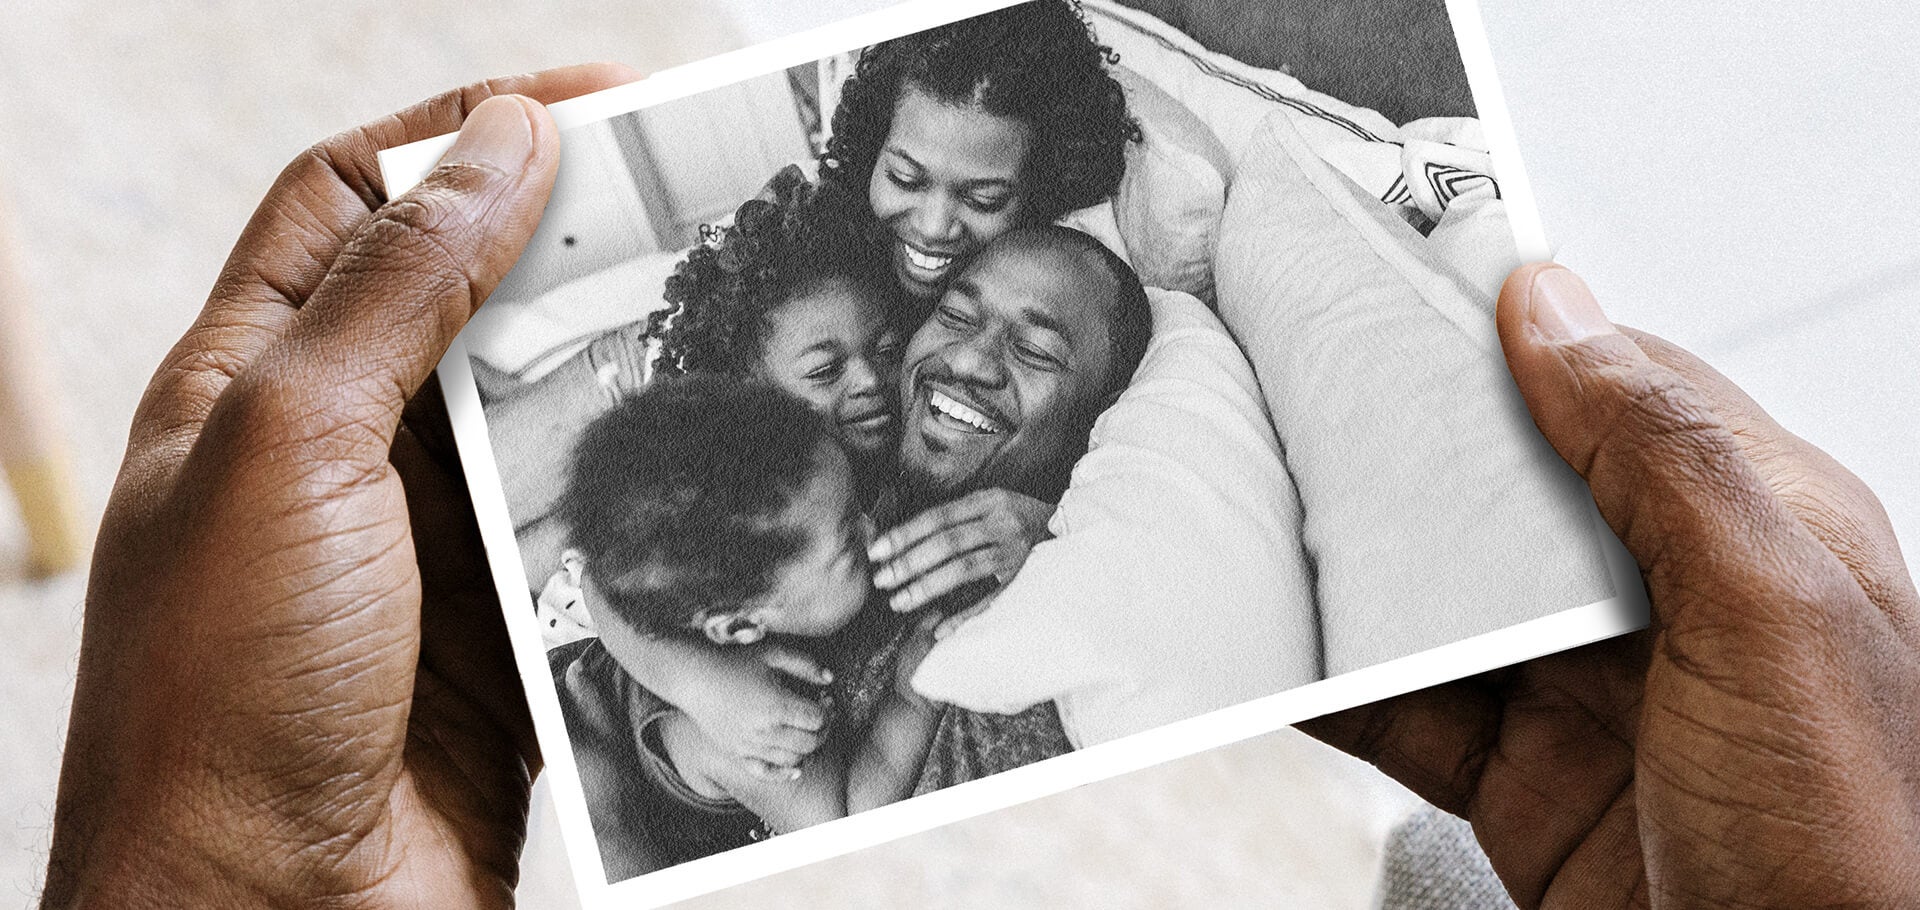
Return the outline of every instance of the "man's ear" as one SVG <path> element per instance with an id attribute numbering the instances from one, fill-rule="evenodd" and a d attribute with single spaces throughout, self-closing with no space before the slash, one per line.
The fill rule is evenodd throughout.
<path id="1" fill-rule="evenodd" d="M 695 618 L 706 638 L 713 643 L 723 645 L 742 645 L 753 644 L 765 638 L 767 629 L 757 616 L 749 612 L 723 611 L 701 611 Z"/>

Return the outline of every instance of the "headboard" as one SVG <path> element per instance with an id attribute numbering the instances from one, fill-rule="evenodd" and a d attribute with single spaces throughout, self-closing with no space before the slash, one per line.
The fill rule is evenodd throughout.
<path id="1" fill-rule="evenodd" d="M 1189 35 L 1206 47 L 1257 67 L 1284 70 L 1312 89 L 1347 102 L 1376 110 L 1397 124 L 1432 116 L 1476 116 L 1475 109 L 1444 0 L 1117 0 L 1122 4 L 1150 13 Z"/>

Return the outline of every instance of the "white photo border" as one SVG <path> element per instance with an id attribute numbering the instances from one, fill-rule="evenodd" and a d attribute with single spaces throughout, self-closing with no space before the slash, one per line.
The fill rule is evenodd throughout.
<path id="1" fill-rule="evenodd" d="M 1592 513 L 1616 596 L 984 778 L 616 883 L 607 883 L 583 788 L 530 599 L 525 574 L 465 345 L 457 339 L 437 368 L 493 577 L 506 614 L 509 637 L 546 762 L 565 846 L 584 908 L 659 907 L 1144 768 L 1245 740 L 1305 720 L 1644 628 L 1649 615 L 1637 567 L 1594 509 Z M 657 73 L 641 81 L 557 103 L 548 108 L 562 131 L 1024 2 L 1020 0 L 909 0 L 889 8 Z M 1550 253 L 1499 85 L 1476 0 L 1448 0 L 1449 14 L 1523 262 L 1547 259 Z M 380 152 L 379 160 L 390 198 L 406 191 L 427 175 L 454 140 L 452 133 Z"/>

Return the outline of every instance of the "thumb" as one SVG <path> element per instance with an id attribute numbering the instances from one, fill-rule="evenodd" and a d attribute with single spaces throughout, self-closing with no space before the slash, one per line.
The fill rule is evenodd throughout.
<path id="1" fill-rule="evenodd" d="M 405 401 L 421 386 L 470 317 L 513 266 L 539 222 L 553 184 L 559 155 L 557 131 L 543 106 L 523 96 L 500 95 L 480 103 L 465 120 L 457 139 L 435 169 L 413 189 L 382 206 L 350 239 L 279 345 L 268 351 L 259 365 L 263 385 L 283 394 L 300 389 L 324 396 L 309 413 L 376 433 L 380 457 L 391 444 Z"/>
<path id="2" fill-rule="evenodd" d="M 1540 431 L 1564 459 L 1585 478 L 1604 518 L 1638 561 L 1650 589 L 1657 621 L 1672 624 L 1680 611 L 1712 603 L 1776 604 L 1783 611 L 1824 587 L 1837 564 L 1776 497 L 1709 402 L 1678 373 L 1654 361 L 1608 320 L 1585 283 L 1565 268 L 1550 263 L 1524 266 L 1508 278 L 1498 299 L 1497 322 L 1508 365 Z"/>

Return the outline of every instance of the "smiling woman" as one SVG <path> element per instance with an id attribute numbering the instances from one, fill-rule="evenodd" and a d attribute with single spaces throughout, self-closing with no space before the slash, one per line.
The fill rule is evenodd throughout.
<path id="1" fill-rule="evenodd" d="M 983 245 L 1019 225 L 1050 222 L 1066 212 L 1099 202 L 1115 192 L 1125 167 L 1124 149 L 1138 134 L 1121 87 L 1109 72 L 1110 52 L 1095 41 L 1075 2 L 1040 0 L 876 45 L 862 52 L 855 74 L 842 86 L 821 178 L 867 199 L 886 236 L 897 281 L 912 298 L 928 302 Z"/>

